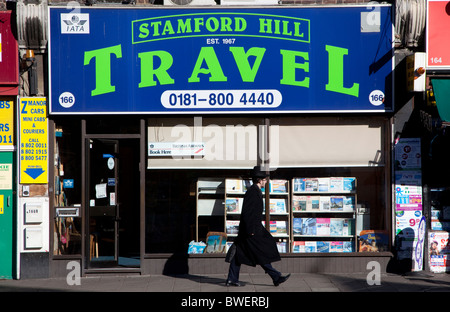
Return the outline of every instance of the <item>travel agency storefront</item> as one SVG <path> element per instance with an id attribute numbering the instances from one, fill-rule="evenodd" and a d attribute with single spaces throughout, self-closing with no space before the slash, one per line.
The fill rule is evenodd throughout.
<path id="1" fill-rule="evenodd" d="M 226 232 L 228 242 L 232 242 L 238 224 L 240 208 L 250 170 L 256 165 L 265 165 L 271 172 L 271 187 L 266 196 L 266 215 L 262 219 L 278 241 L 288 272 L 326 271 L 365 271 L 368 261 L 375 259 L 385 268 L 390 257 L 391 224 L 390 155 L 390 114 L 393 110 L 393 43 L 392 10 L 391 5 L 355 6 L 236 8 L 211 7 L 159 8 L 78 8 L 74 11 L 61 7 L 49 7 L 49 134 L 54 163 L 49 169 L 50 181 L 55 180 L 50 202 L 51 238 L 51 275 L 66 274 L 68 261 L 78 261 L 82 273 L 118 271 L 148 273 L 223 273 L 227 268 L 220 243 L 212 253 L 209 245 L 200 255 L 192 250 L 207 242 L 207 233 Z M 371 242 L 375 232 L 386 238 L 383 244 L 375 246 Z"/>

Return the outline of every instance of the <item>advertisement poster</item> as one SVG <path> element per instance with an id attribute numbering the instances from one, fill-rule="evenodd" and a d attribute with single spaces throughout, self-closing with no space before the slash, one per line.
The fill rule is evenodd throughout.
<path id="1" fill-rule="evenodd" d="M 426 222 L 423 215 L 422 190 L 421 155 L 421 150 L 420 139 L 414 138 L 407 138 L 398 140 L 395 146 L 395 171 L 394 175 L 395 181 L 395 225 L 397 256 L 398 260 L 408 259 L 412 259 L 412 271 L 419 271 L 423 269 L 423 251 L 425 227 Z"/>
<path id="2" fill-rule="evenodd" d="M 22 98 L 19 100 L 20 126 L 20 144 L 19 149 L 20 157 L 19 161 L 20 167 L 20 183 L 33 184 L 43 184 L 48 183 L 48 125 L 46 105 L 46 98 L 33 98 Z"/>
<path id="3" fill-rule="evenodd" d="M 446 232 L 433 231 L 428 234 L 429 258 L 429 263 L 430 271 L 435 273 L 439 273 L 450 272 L 450 262 L 448 261 L 450 253 L 449 238 L 449 234 L 450 233 Z"/>
<path id="4" fill-rule="evenodd" d="M 14 143 L 13 145 L 14 139 L 14 101 L 10 100 L 5 100 L 0 97 L 0 151 L 5 150 L 14 150 Z"/>
<path id="5" fill-rule="evenodd" d="M 395 154 L 396 170 L 404 170 L 421 169 L 421 150 L 420 139 L 416 138 L 402 138 L 396 143 L 395 148 Z"/>

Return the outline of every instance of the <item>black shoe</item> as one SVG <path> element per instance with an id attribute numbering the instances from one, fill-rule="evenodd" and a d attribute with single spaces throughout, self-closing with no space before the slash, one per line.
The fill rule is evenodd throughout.
<path id="1" fill-rule="evenodd" d="M 275 286 L 277 286 L 282 283 L 286 281 L 290 276 L 292 274 L 288 274 L 285 276 L 280 276 L 277 281 L 275 281 L 273 282 Z"/>
<path id="2" fill-rule="evenodd" d="M 238 281 L 239 282 L 233 282 L 229 280 L 227 280 L 225 284 L 227 287 L 230 286 L 234 286 L 239 287 L 243 285 Z"/>

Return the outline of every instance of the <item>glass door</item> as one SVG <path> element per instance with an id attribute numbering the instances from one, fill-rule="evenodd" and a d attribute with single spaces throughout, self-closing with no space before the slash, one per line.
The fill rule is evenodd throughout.
<path id="1" fill-rule="evenodd" d="M 87 139 L 87 183 L 88 205 L 87 210 L 88 222 L 88 240 L 89 252 L 88 256 L 90 268 L 113 267 L 118 265 L 119 257 L 119 224 L 120 220 L 118 200 L 119 144 L 118 140 L 94 139 Z"/>

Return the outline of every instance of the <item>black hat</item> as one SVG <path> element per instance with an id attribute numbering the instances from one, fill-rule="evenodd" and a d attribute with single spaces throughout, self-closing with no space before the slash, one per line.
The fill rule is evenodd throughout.
<path id="1" fill-rule="evenodd" d="M 269 177 L 269 173 L 265 171 L 261 170 L 261 166 L 255 166 L 252 171 L 251 174 L 253 178 L 264 178 Z"/>

